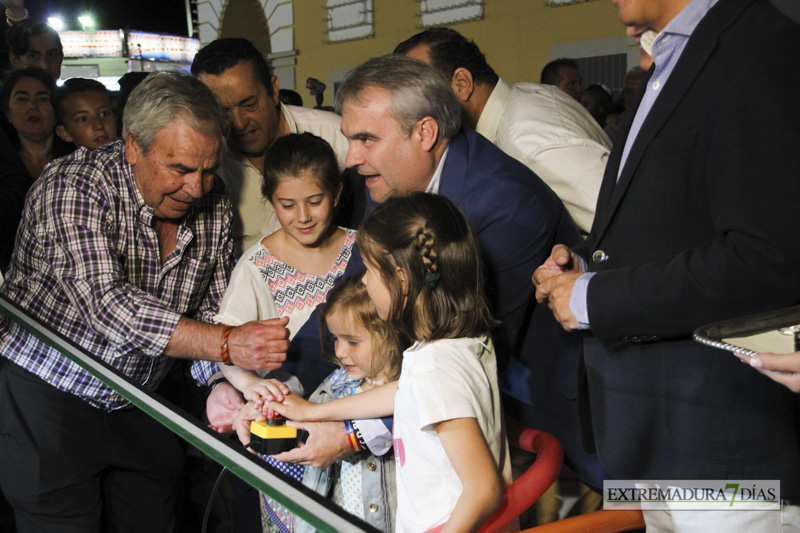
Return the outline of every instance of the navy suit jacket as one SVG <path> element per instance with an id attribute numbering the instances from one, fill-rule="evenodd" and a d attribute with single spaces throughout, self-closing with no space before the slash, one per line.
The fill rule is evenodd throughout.
<path id="1" fill-rule="evenodd" d="M 442 174 L 439 193 L 454 202 L 466 216 L 477 239 L 481 251 L 487 297 L 494 317 L 503 323 L 494 336 L 500 368 L 511 354 L 518 352 L 535 306 L 534 289 L 531 280 L 532 272 L 549 256 L 552 246 L 561 243 L 572 246 L 581 241 L 579 232 L 559 198 L 539 177 L 525 166 L 506 154 L 481 135 L 470 129 L 466 129 L 450 140 Z M 364 196 L 366 205 L 362 212 L 367 215 L 375 205 L 361 179 L 351 183 L 351 189 Z M 362 221 L 357 210 L 346 217 L 351 227 L 355 227 Z"/>
<path id="2" fill-rule="evenodd" d="M 800 80 L 800 28 L 764 0 L 721 0 L 699 24 L 635 140 L 618 182 L 621 155 L 631 124 L 627 120 L 611 154 L 601 190 L 594 225 L 585 244 L 577 249 L 597 273 L 588 285 L 588 308 L 592 334 L 585 339 L 584 354 L 591 428 L 602 464 L 615 477 L 626 479 L 781 479 L 782 497 L 800 498 L 800 442 L 796 396 L 725 352 L 692 342 L 691 331 L 705 323 L 800 303 L 800 157 L 800 100 L 796 95 Z"/>
<path id="3" fill-rule="evenodd" d="M 485 138 L 472 130 L 467 130 L 451 140 L 443 169 L 439 193 L 452 201 L 462 210 L 476 235 L 482 256 L 485 273 L 487 296 L 495 316 L 502 324 L 495 337 L 500 365 L 519 350 L 522 338 L 527 330 L 535 304 L 534 287 L 531 281 L 532 272 L 548 257 L 553 246 L 560 243 L 575 245 L 581 240 L 578 230 L 558 197 L 541 179 L 521 163 L 507 155 Z"/>
<path id="4" fill-rule="evenodd" d="M 494 336 L 497 347 L 501 383 L 506 411 L 523 423 L 553 433 L 564 445 L 567 464 L 585 480 L 597 485 L 603 476 L 595 457 L 584 452 L 581 446 L 576 397 L 576 375 L 579 335 L 566 335 L 546 307 L 536 305 L 531 277 L 533 272 L 549 255 L 554 244 L 575 245 L 581 241 L 580 234 L 561 201 L 543 181 L 525 166 L 503 152 L 482 136 L 471 130 L 466 130 L 451 140 L 443 169 L 439 193 L 453 201 L 464 213 L 476 235 L 483 259 L 488 300 L 502 325 Z M 367 213 L 373 204 L 368 198 Z"/>

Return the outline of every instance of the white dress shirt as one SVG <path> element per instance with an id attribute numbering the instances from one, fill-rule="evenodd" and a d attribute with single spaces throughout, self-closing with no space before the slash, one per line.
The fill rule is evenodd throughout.
<path id="1" fill-rule="evenodd" d="M 521 83 L 510 86 L 500 78 L 481 113 L 476 130 L 506 153 L 524 164 L 550 186 L 563 202 L 576 224 L 586 233 L 591 229 L 597 198 L 611 145 L 609 138 L 585 108 L 554 86 L 531 83 Z"/>

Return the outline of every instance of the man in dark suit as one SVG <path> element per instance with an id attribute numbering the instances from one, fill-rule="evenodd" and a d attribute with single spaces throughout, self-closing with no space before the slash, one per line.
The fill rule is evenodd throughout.
<path id="1" fill-rule="evenodd" d="M 623 24 L 649 27 L 660 33 L 653 46 L 655 65 L 645 80 L 610 157 L 600 194 L 596 219 L 587 241 L 573 252 L 557 246 L 546 263 L 534 273 L 538 301 L 546 301 L 566 330 L 588 329 L 583 350 L 591 428 L 601 463 L 612 476 L 622 479 L 779 479 L 783 499 L 800 499 L 800 457 L 796 398 L 787 390 L 739 362 L 731 354 L 692 342 L 690 333 L 704 323 L 800 303 L 800 225 L 798 163 L 800 104 L 795 95 L 800 81 L 800 28 L 764 0 L 616 0 Z M 757 530 L 724 524 L 725 514 L 744 516 L 748 513 L 705 513 L 714 523 L 710 530 Z M 683 530 L 680 513 L 671 513 L 675 530 Z M 694 514 L 690 521 L 698 526 L 702 519 Z M 580 258 L 591 272 L 581 273 Z"/>
<path id="2" fill-rule="evenodd" d="M 501 363 L 517 350 L 529 325 L 535 301 L 533 288 L 529 280 L 531 265 L 542 263 L 555 243 L 574 245 L 581 240 L 577 229 L 556 194 L 531 171 L 475 132 L 462 130 L 460 107 L 446 80 L 430 65 L 404 56 L 388 55 L 369 60 L 352 71 L 337 91 L 337 111 L 342 114 L 342 131 L 350 142 L 346 165 L 359 173 L 361 194 L 368 194 L 366 210 L 392 196 L 413 191 L 428 191 L 445 195 L 462 209 L 476 234 L 484 261 L 488 297 L 496 317 L 504 323 L 494 337 Z M 282 459 L 315 464 L 327 464 L 338 457 L 333 443 L 347 438 L 329 423 L 319 423 L 310 428 L 310 435 L 329 431 L 324 438 L 311 438 L 303 448 L 296 449 Z M 352 218 L 345 222 L 355 228 L 361 220 Z"/>
<path id="3" fill-rule="evenodd" d="M 582 479 L 597 487 L 605 475 L 595 457 L 581 449 L 575 396 L 577 344 L 559 327 L 546 308 L 536 309 L 529 267 L 548 254 L 550 243 L 578 243 L 581 238 L 559 198 L 537 175 L 470 129 L 461 129 L 461 110 L 446 79 L 426 63 L 395 54 L 373 59 L 354 69 L 337 92 L 337 107 L 342 116 L 342 130 L 350 144 L 346 165 L 364 177 L 371 203 L 379 203 L 390 196 L 411 191 L 427 191 L 445 195 L 462 209 L 476 234 L 484 260 L 488 298 L 502 326 L 495 336 L 500 367 L 508 365 L 501 377 L 506 412 L 520 422 L 554 433 L 564 445 L 566 464 Z"/>
<path id="4" fill-rule="evenodd" d="M 461 113 L 458 103 L 446 82 L 432 67 L 420 61 L 396 54 L 371 59 L 353 70 L 337 92 L 337 109 L 342 115 L 342 130 L 349 142 L 346 166 L 357 170 L 365 180 L 371 201 L 380 203 L 390 196 L 415 191 L 435 192 L 447 196 L 464 212 L 477 236 L 487 272 L 487 289 L 496 317 L 503 322 L 498 354 L 509 355 L 521 333 L 526 330 L 534 294 L 529 282 L 529 266 L 546 258 L 552 243 L 577 243 L 580 239 L 574 224 L 560 201 L 550 188 L 528 169 L 473 131 L 461 130 Z"/>

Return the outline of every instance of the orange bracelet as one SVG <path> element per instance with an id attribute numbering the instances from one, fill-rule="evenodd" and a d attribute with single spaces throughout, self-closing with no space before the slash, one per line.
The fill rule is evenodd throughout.
<path id="1" fill-rule="evenodd" d="M 229 353 L 228 340 L 230 333 L 234 327 L 230 325 L 226 325 L 223 330 L 220 345 L 221 362 L 228 366 L 233 366 Z"/>

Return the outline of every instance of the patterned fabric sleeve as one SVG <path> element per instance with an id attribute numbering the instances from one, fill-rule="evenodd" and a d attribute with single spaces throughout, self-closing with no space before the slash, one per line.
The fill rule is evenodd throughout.
<path id="1" fill-rule="evenodd" d="M 177 222 L 175 249 L 162 261 L 159 237 L 154 227 L 154 211 L 140 194 L 132 167 L 127 163 L 122 140 L 96 150 L 77 149 L 72 155 L 52 161 L 29 191 L 18 232 L 19 243 L 1 291 L 14 303 L 143 386 L 155 390 L 174 361 L 162 355 L 182 315 L 208 320 L 216 310 L 230 271 L 230 206 L 219 185 L 192 206 L 189 212 Z M 109 411 L 125 407 L 130 402 L 51 347 L 12 322 L 0 319 L 0 354 L 60 390 L 75 394 L 94 406 Z"/>
<path id="2" fill-rule="evenodd" d="M 95 182 L 75 180 L 53 180 L 52 186 L 44 188 L 40 206 L 36 237 L 41 239 L 46 263 L 50 265 L 58 282 L 75 309 L 80 309 L 84 318 L 91 328 L 109 342 L 120 355 L 138 350 L 150 356 L 157 356 L 162 354 L 181 315 L 170 309 L 157 298 L 129 282 L 116 246 L 117 233 L 126 230 L 113 215 L 115 206 L 109 204 L 115 196 L 111 191 L 95 191 L 90 185 Z M 57 304 L 52 307 L 57 309 L 62 306 Z"/>
<path id="3" fill-rule="evenodd" d="M 220 201 L 224 205 L 221 229 L 214 231 L 220 231 L 225 237 L 219 241 L 219 246 L 215 254 L 216 266 L 206 295 L 199 309 L 192 315 L 194 319 L 210 323 L 214 322 L 214 317 L 218 311 L 230 277 L 235 259 L 233 252 L 233 240 L 231 234 L 232 208 L 228 199 L 223 196 Z M 218 185 L 212 194 L 218 194 L 222 192 L 221 182 L 215 180 Z"/>

